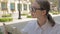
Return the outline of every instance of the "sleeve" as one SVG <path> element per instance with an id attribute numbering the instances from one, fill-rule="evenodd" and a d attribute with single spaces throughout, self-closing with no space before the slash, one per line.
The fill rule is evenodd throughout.
<path id="1" fill-rule="evenodd" d="M 60 30 L 59 31 L 58 29 L 57 34 L 60 34 Z"/>
<path id="2" fill-rule="evenodd" d="M 60 23 L 58 27 L 57 25 L 57 34 L 60 34 Z"/>
<path id="3" fill-rule="evenodd" d="M 27 32 L 23 30 L 22 29 L 21 34 L 28 34 L 28 32 Z"/>
<path id="4" fill-rule="evenodd" d="M 22 34 L 28 34 L 33 27 L 33 23 L 34 25 L 33 21 L 29 21 L 28 23 L 21 31 Z"/>

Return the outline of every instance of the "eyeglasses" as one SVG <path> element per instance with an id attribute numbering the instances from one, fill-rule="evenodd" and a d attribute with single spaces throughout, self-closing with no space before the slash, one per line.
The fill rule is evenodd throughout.
<path id="1" fill-rule="evenodd" d="M 41 10 L 41 8 L 37 8 L 31 7 L 30 11 L 32 12 L 36 12 L 36 10 Z"/>

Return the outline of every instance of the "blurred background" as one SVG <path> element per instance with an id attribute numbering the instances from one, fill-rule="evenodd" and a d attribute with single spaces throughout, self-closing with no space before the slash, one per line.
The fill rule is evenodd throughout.
<path id="1" fill-rule="evenodd" d="M 31 5 L 34 1 L 35 0 L 0 0 L 0 34 L 4 34 L 8 33 L 12 34 L 20 34 L 20 30 L 25 27 L 25 26 L 29 21 L 34 20 L 36 19 L 34 18 L 32 18 L 30 13 Z M 47 0 L 49 1 L 51 6 L 50 5 L 51 8 L 50 12 L 49 12 L 53 18 L 56 22 L 57 23 L 59 23 L 60 25 L 60 0 Z M 13 33 L 13 32 L 14 32 L 15 33 Z"/>
<path id="2" fill-rule="evenodd" d="M 4 14 L 4 15 L 7 14 L 12 14 L 12 17 L 17 18 L 22 18 L 20 16 L 26 15 L 29 14 L 30 9 L 31 5 L 31 1 L 29 0 L 0 0 L 0 11 L 1 15 Z"/>
<path id="3" fill-rule="evenodd" d="M 29 11 L 30 13 L 31 4 L 32 4 L 34 0 L 0 0 L 0 18 L 3 14 L 4 17 L 6 13 L 6 16 L 8 14 L 12 15 L 13 18 L 19 18 L 17 19 L 24 18 L 25 18 L 31 15 L 30 14 Z M 51 5 L 51 9 L 50 14 L 57 14 L 55 15 L 60 14 L 60 0 L 47 0 L 49 1 Z"/>

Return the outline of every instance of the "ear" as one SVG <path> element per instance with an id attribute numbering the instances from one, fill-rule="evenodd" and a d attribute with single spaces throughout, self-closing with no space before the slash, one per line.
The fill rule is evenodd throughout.
<path id="1" fill-rule="evenodd" d="M 43 10 L 42 13 L 42 15 L 46 15 L 46 10 Z"/>

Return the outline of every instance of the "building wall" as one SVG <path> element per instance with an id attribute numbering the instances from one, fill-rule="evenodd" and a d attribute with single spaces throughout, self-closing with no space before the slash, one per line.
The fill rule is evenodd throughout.
<path id="1" fill-rule="evenodd" d="M 1 9 L 1 1 L 0 3 L 0 11 Z"/>
<path id="2" fill-rule="evenodd" d="M 58 9 L 60 12 L 60 0 L 58 0 Z"/>
<path id="3" fill-rule="evenodd" d="M 23 13 L 27 12 L 25 13 L 29 12 L 29 5 L 31 5 L 31 2 L 28 0 L 21 0 L 20 3 L 22 5 L 21 8 L 21 13 L 25 12 Z M 12 13 L 11 9 L 9 8 L 11 8 L 10 5 L 12 3 L 16 4 L 15 5 L 15 8 L 14 13 L 18 13 L 18 7 L 17 9 L 19 1 L 20 0 L 8 0 L 7 3 L 7 10 L 5 10 L 9 12 L 7 13 Z M 27 6 L 27 10 L 24 10 L 24 4 L 28 5 Z M 3 2 L 2 0 L 0 3 L 0 12 L 1 10 L 1 2 Z M 5 1 L 6 0 L 4 0 L 4 1 Z"/>

